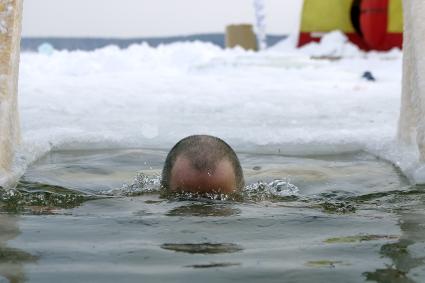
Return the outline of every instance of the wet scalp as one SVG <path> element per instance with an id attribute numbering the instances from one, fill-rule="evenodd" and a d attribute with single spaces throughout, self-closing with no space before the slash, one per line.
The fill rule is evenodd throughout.
<path id="1" fill-rule="evenodd" d="M 170 151 L 167 157 L 163 168 L 161 186 L 166 189 L 169 188 L 172 169 L 178 157 L 183 157 L 189 160 L 192 168 L 200 172 L 204 172 L 209 171 L 214 172 L 218 163 L 224 160 L 228 160 L 231 164 L 234 172 L 238 190 L 244 187 L 244 179 L 242 169 L 238 157 L 231 147 L 224 141 L 216 137 L 205 135 L 194 135 L 185 138 L 178 142 Z"/>

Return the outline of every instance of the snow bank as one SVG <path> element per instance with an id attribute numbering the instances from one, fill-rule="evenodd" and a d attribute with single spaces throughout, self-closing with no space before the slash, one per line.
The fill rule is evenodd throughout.
<path id="1" fill-rule="evenodd" d="M 134 45 L 124 51 L 112 46 L 92 52 L 54 52 L 50 54 L 23 53 L 21 57 L 20 98 L 20 109 L 24 142 L 16 162 L 16 172 L 22 172 L 25 166 L 52 149 L 138 147 L 168 148 L 184 136 L 200 133 L 215 135 L 225 139 L 239 151 L 271 152 L 296 155 L 338 153 L 355 150 L 368 150 L 378 154 L 388 153 L 396 133 L 401 87 L 401 51 L 383 54 L 373 53 L 366 55 L 351 45 L 339 33 L 332 33 L 320 44 L 314 44 L 299 50 L 290 47 L 289 41 L 261 53 L 246 52 L 240 49 L 224 50 L 207 43 L 179 43 L 152 48 L 147 45 Z M 312 60 L 312 55 L 344 56 L 340 61 Z M 361 77 L 365 71 L 371 71 L 377 79 L 376 83 L 364 81 Z"/>
<path id="2" fill-rule="evenodd" d="M 318 57 L 324 56 L 327 57 L 342 57 L 346 58 L 353 57 L 359 57 L 365 54 L 358 47 L 350 43 L 346 35 L 339 31 L 335 31 L 325 35 L 321 40 L 320 43 L 311 43 L 301 48 L 301 52 L 311 56 Z"/>

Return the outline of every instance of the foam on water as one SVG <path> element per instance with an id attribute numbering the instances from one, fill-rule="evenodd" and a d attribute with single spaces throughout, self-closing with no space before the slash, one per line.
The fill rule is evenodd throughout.
<path id="1" fill-rule="evenodd" d="M 248 52 L 239 49 L 225 50 L 208 43 L 177 43 L 153 48 L 145 44 L 132 46 L 123 50 L 112 46 L 91 52 L 55 51 L 51 54 L 25 53 L 21 54 L 20 97 L 20 109 L 24 142 L 16 159 L 15 173 L 20 176 L 28 165 L 50 150 L 59 149 L 127 148 L 134 147 L 167 149 L 180 139 L 191 134 L 211 134 L 223 138 L 239 151 L 301 155 L 340 153 L 358 150 L 367 150 L 382 156 L 391 156 L 399 111 L 401 87 L 401 52 L 396 50 L 386 53 L 364 53 L 354 48 L 341 34 L 333 33 L 320 44 L 314 44 L 298 50 L 294 48 L 292 39 L 260 53 Z M 370 71 L 377 78 L 377 82 L 368 82 L 361 78 L 364 71 Z M 311 58 L 332 58 L 332 60 L 316 60 Z"/>

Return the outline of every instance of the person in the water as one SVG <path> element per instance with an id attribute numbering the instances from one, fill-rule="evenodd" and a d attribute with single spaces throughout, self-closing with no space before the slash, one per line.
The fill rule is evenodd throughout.
<path id="1" fill-rule="evenodd" d="M 174 192 L 213 193 L 230 193 L 242 189 L 244 185 L 244 179 L 243 172 L 238 157 L 232 148 L 224 141 L 216 137 L 205 135 L 193 135 L 180 140 L 169 152 L 163 168 L 161 186 L 165 189 Z"/>

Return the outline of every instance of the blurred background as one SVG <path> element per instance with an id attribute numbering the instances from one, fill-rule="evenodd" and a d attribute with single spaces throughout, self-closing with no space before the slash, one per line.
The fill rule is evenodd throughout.
<path id="1" fill-rule="evenodd" d="M 225 29 L 227 25 L 232 24 L 246 23 L 255 24 L 255 14 L 253 0 L 234 0 L 230 1 L 222 0 L 209 1 L 187 0 L 119 0 L 26 0 L 24 4 L 23 37 L 23 50 L 34 50 L 43 42 L 48 41 L 58 49 L 66 46 L 69 50 L 75 48 L 89 50 L 113 43 L 125 48 L 132 43 L 145 41 L 154 46 L 163 43 L 185 40 L 199 40 L 212 42 L 223 47 Z M 265 0 L 265 14 L 267 14 L 267 31 L 271 45 L 282 39 L 286 35 L 299 31 L 302 0 Z"/>

